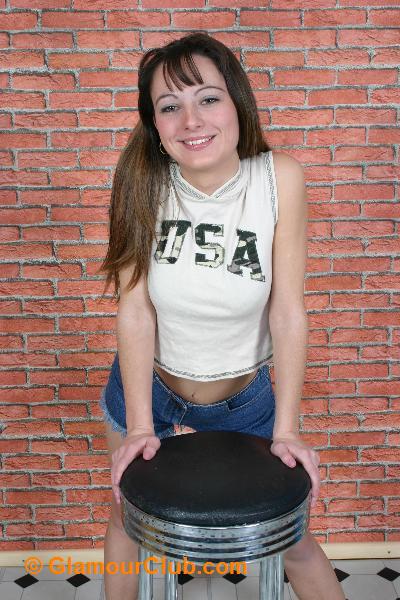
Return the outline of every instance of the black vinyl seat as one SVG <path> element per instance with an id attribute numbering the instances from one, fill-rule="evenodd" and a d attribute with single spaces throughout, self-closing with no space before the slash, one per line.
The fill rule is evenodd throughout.
<path id="1" fill-rule="evenodd" d="M 270 452 L 271 441 L 252 435 L 226 431 L 216 432 L 197 432 L 168 438 L 161 440 L 161 447 L 153 459 L 147 461 L 141 457 L 133 461 L 124 472 L 120 485 L 125 498 L 146 513 L 172 522 L 192 525 L 221 526 L 248 524 L 272 519 L 292 510 L 304 501 L 310 490 L 310 479 L 302 466 L 298 464 L 293 468 L 284 465 L 281 460 Z"/>

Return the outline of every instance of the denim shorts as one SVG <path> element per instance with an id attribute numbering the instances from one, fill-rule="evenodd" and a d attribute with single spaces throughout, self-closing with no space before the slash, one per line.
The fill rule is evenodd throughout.
<path id="1" fill-rule="evenodd" d="M 259 368 L 255 377 L 241 391 L 222 400 L 205 405 L 193 403 L 184 399 L 171 390 L 153 368 L 152 393 L 152 410 L 155 435 L 161 439 L 181 433 L 185 433 L 184 428 L 189 428 L 195 431 L 234 431 L 256 435 L 266 438 L 272 438 L 275 414 L 275 399 L 268 366 L 264 365 Z M 117 352 L 114 360 L 107 384 L 102 391 L 100 402 L 105 421 L 111 424 L 112 429 L 126 436 L 126 420 L 125 403 Z"/>

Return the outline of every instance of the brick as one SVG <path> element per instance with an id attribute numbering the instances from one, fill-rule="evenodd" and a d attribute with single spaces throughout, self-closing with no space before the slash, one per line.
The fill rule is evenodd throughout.
<path id="1" fill-rule="evenodd" d="M 294 0 L 289 4 L 294 8 L 303 8 L 307 9 L 320 8 L 333 8 L 337 3 L 333 0 Z M 287 3 L 283 0 L 271 0 L 271 8 L 287 8 Z"/>
<path id="2" fill-rule="evenodd" d="M 64 33 L 60 32 L 54 33 L 47 33 L 42 31 L 39 33 L 17 33 L 12 35 L 12 45 L 16 48 L 25 48 L 30 50 L 38 48 L 48 49 L 49 48 L 55 48 L 59 49 L 64 48 L 72 48 L 73 42 L 72 33 Z"/>
<path id="3" fill-rule="evenodd" d="M 272 106 L 279 106 L 283 104 L 287 106 L 293 105 L 294 106 L 300 105 L 304 103 L 305 96 L 303 91 L 285 91 L 270 90 L 266 91 L 255 91 L 254 94 L 256 99 L 257 105 L 261 108 L 268 108 Z"/>
<path id="4" fill-rule="evenodd" d="M 176 27 L 194 29 L 224 28 L 233 27 L 235 23 L 235 14 L 233 11 L 205 12 L 184 11 L 186 12 L 180 12 L 172 13 L 172 25 Z"/>
<path id="5" fill-rule="evenodd" d="M 383 512 L 384 507 L 383 500 L 379 499 L 372 498 L 362 499 L 355 499 L 353 498 L 348 500 L 336 500 L 334 499 L 329 501 L 329 512 L 336 513 L 351 513 L 358 512 L 356 513 L 365 512 L 369 513 L 378 512 Z"/>
<path id="6" fill-rule="evenodd" d="M 43 335 L 37 336 L 33 335 L 29 335 L 27 339 L 27 346 L 30 351 L 39 350 L 47 350 L 51 349 L 51 351 L 62 350 L 83 350 L 85 346 L 84 335 L 66 335 L 58 334 L 53 336 L 47 335 Z"/>
<path id="7" fill-rule="evenodd" d="M 0 509 L 0 518 L 3 523 L 9 522 L 13 522 L 31 519 L 32 517 L 32 512 L 30 508 L 26 507 L 18 507 L 14 508 L 2 507 Z"/>
<path id="8" fill-rule="evenodd" d="M 39 74 L 28 74 L 20 75 L 14 74 L 13 79 L 13 84 L 16 89 L 30 89 L 35 90 L 39 89 L 48 90 L 49 88 L 56 89 L 74 89 L 75 85 L 75 81 L 73 76 L 68 74 L 61 74 L 53 73 L 50 75 L 41 73 Z"/>
<path id="9" fill-rule="evenodd" d="M 348 123 L 353 124 L 357 123 L 372 124 L 376 123 L 387 124 L 391 124 L 395 122 L 396 117 L 393 109 L 355 108 L 350 109 L 346 108 L 338 108 L 336 111 L 336 123 L 343 125 Z"/>
<path id="10" fill-rule="evenodd" d="M 360 29 L 342 29 L 338 31 L 338 46 L 366 46 L 368 47 L 398 45 L 398 32 L 394 29 L 388 28 L 384 30 L 378 28 L 376 29 L 370 28 L 364 30 Z"/>
<path id="11" fill-rule="evenodd" d="M 361 167 L 353 167 L 331 166 L 327 167 L 321 166 L 311 168 L 305 167 L 304 173 L 308 181 L 332 181 L 339 180 L 343 181 L 348 180 L 358 180 L 362 178 Z"/>
<path id="12" fill-rule="evenodd" d="M 71 13 L 64 11 L 60 12 L 56 11 L 47 12 L 43 11 L 42 16 L 42 28 L 57 29 L 69 29 L 67 30 L 76 29 L 102 29 L 104 25 L 103 15 L 100 13 L 95 13 L 92 9 L 90 12 L 86 11 L 75 11 Z"/>
<path id="13" fill-rule="evenodd" d="M 316 50 L 310 49 L 307 54 L 307 65 L 314 66 L 330 66 L 335 67 L 339 65 L 369 65 L 370 61 L 368 50 L 358 50 L 350 49 L 342 50 L 338 48 L 333 50 L 328 49 L 324 50 Z"/>
<path id="14" fill-rule="evenodd" d="M 293 66 L 300 67 L 304 65 L 304 56 L 302 52 L 288 52 L 272 50 L 256 51 L 248 50 L 244 52 L 245 64 L 248 68 L 262 68 L 269 69 L 274 67 Z"/>
<path id="15" fill-rule="evenodd" d="M 314 126 L 318 123 L 320 125 L 332 125 L 334 118 L 333 110 L 331 108 L 325 109 L 320 109 L 300 108 L 291 110 L 280 109 L 272 112 L 272 125 L 289 125 L 298 126 L 300 121 L 303 127 L 310 126 Z M 328 175 L 322 176 L 324 170 L 323 166 L 318 168 L 314 168 L 315 174 L 318 178 L 319 181 L 328 180 Z M 342 179 L 345 177 L 339 177 L 340 170 L 334 171 L 337 172 L 337 179 Z M 332 171 L 329 176 L 329 181 L 332 181 Z M 310 180 L 310 176 L 308 174 L 306 179 Z"/>
<path id="16" fill-rule="evenodd" d="M 77 118 L 74 114 L 59 111 L 49 114 L 37 112 L 17 114 L 15 116 L 15 126 L 17 127 L 35 129 L 62 127 L 66 129 L 70 127 L 77 127 Z M 42 198 L 54 192 L 51 190 L 41 190 L 42 194 Z M 54 151 L 48 152 L 49 159 L 55 160 L 53 157 L 58 155 Z M 37 156 L 43 157 L 45 153 L 44 151 L 39 153 L 31 153 L 33 158 Z M 32 190 L 31 193 L 35 194 L 39 193 Z M 21 156 L 22 152 L 18 154 Z"/>
<path id="17" fill-rule="evenodd" d="M 398 4 L 397 0 L 360 0 L 357 2 L 357 6 L 366 6 L 370 7 L 375 6 L 392 6 L 390 5 L 398 6 Z M 341 0 L 341 4 L 344 6 L 349 6 L 347 5 L 353 6 L 355 1 L 351 0 Z"/>
<path id="18" fill-rule="evenodd" d="M 19 11 L 18 13 L 13 12 L 0 14 L 0 29 L 5 30 L 12 31 L 24 29 L 35 29 L 37 25 L 37 16 L 33 13 Z"/>
<path id="19" fill-rule="evenodd" d="M 66 471 L 64 472 L 57 473 L 35 474 L 32 475 L 32 485 L 34 486 L 45 487 L 68 488 L 72 486 L 90 485 L 89 473 L 78 473 L 70 471 Z"/>
<path id="20" fill-rule="evenodd" d="M 80 78 L 80 86 L 83 88 L 97 88 L 95 87 L 108 88 L 113 87 L 118 88 L 122 88 L 124 87 L 129 88 L 137 86 L 137 73 L 127 72 L 128 71 L 106 70 L 99 70 L 95 72 L 81 73 Z"/>
<path id="21" fill-rule="evenodd" d="M 14 296 L 16 295 L 29 297 L 40 296 L 53 296 L 53 287 L 50 282 L 42 281 L 25 281 L 27 282 L 19 281 L 10 281 L 5 284 L 2 284 L 2 292 L 4 297 L 9 296 Z"/>
<path id="22" fill-rule="evenodd" d="M 300 25 L 300 15 L 299 11 L 291 11 L 287 10 L 283 11 L 273 10 L 275 11 L 261 10 L 256 10 L 248 11 L 243 8 L 240 12 L 240 26 L 246 27 L 250 27 L 254 26 L 259 27 L 282 27 L 283 22 L 286 27 L 291 26 L 295 27 Z"/>
<path id="23" fill-rule="evenodd" d="M 134 68 L 138 68 L 142 54 L 138 51 L 130 50 L 126 51 L 122 50 L 115 50 L 113 54 L 111 61 L 112 66 L 117 68 L 126 67 Z"/>
<path id="24" fill-rule="evenodd" d="M 84 305 L 81 299 L 74 300 L 56 299 L 54 300 L 47 300 L 33 301 L 27 300 L 25 303 L 25 310 L 26 314 L 40 314 L 44 312 L 47 314 L 53 314 L 58 315 L 62 314 L 75 313 L 81 314 L 84 310 Z"/>
<path id="25" fill-rule="evenodd" d="M 58 507 L 35 508 L 37 522 L 45 521 L 61 521 L 65 522 L 78 521 L 87 521 L 90 516 L 90 511 L 88 506 L 60 506 Z"/>
<path id="26" fill-rule="evenodd" d="M 356 80 L 358 85 L 374 85 L 395 84 L 397 80 L 395 69 L 349 69 L 338 73 L 338 84 L 343 85 L 351 85 Z"/>
<path id="27" fill-rule="evenodd" d="M 8 132 L 0 134 L 0 143 L 6 147 L 13 147 L 14 149 L 27 147 L 34 148 L 40 148 L 45 146 L 46 142 L 44 134 L 34 133 L 26 133 L 22 134 L 18 133 Z M 34 209 L 39 213 L 44 212 L 43 209 Z M 26 214 L 29 215 L 29 209 Z M 10 212 L 10 216 L 14 213 Z M 22 216 L 23 212 L 19 214 Z M 17 210 L 13 211 L 17 213 Z"/>
<path id="28" fill-rule="evenodd" d="M 394 199 L 394 189 L 392 184 L 359 184 L 355 183 L 350 186 L 338 186 L 336 189 L 335 196 L 337 200 L 345 200 L 350 199 L 354 200 L 383 199 Z"/>
<path id="29" fill-rule="evenodd" d="M 383 89 L 375 90 L 371 95 L 371 103 L 375 104 L 396 103 L 397 96 L 394 89 L 390 88 L 381 88 Z"/>
<path id="30" fill-rule="evenodd" d="M 89 166 L 110 166 L 114 167 L 118 160 L 119 152 L 117 151 L 103 151 L 105 150 L 95 151 L 90 150 L 88 151 L 81 151 L 81 163 L 82 167 Z"/>
<path id="31" fill-rule="evenodd" d="M 53 400 L 54 396 L 54 391 L 50 388 L 41 387 L 43 388 L 29 388 L 0 389 L 0 402 L 18 403 L 37 402 L 49 401 Z"/>
<path id="32" fill-rule="evenodd" d="M 389 48 L 377 48 L 374 53 L 374 57 L 372 59 L 372 64 L 384 64 L 385 66 L 388 64 L 397 64 L 399 59 L 400 49 L 397 47 Z"/>
<path id="33" fill-rule="evenodd" d="M 45 227 L 47 226 L 37 227 L 24 227 L 22 236 L 24 240 L 41 242 L 39 241 L 51 239 L 55 241 L 58 240 L 79 240 L 80 236 L 79 226 L 77 227 L 62 225 L 64 226 Z M 65 265 L 63 269 L 54 265 L 46 265 L 48 268 L 47 277 L 44 277 L 43 269 L 41 269 L 40 265 L 36 265 L 32 268 L 23 267 L 23 271 L 24 275 L 28 276 L 28 273 L 40 273 L 42 279 L 47 279 L 50 277 L 50 273 L 55 271 L 56 268 L 60 277 L 62 277 L 62 273 L 64 270 L 64 277 L 78 277 L 81 273 L 81 267 L 78 265 Z M 67 273 L 71 273 L 71 275 L 67 275 Z"/>
<path id="34" fill-rule="evenodd" d="M 53 369 L 55 370 L 38 371 L 32 372 L 30 376 L 31 383 L 38 385 L 52 384 L 81 383 L 85 382 L 85 374 L 83 370 L 67 370 Z"/>
<path id="35" fill-rule="evenodd" d="M 19 8 L 37 8 L 42 10 L 50 8 L 70 8 L 70 0 L 11 0 L 12 7 Z"/>
<path id="36" fill-rule="evenodd" d="M 47 184 L 48 179 L 46 173 L 32 172 L 20 170 L 17 177 L 16 171 L 8 170 L 4 169 L 1 173 L 0 178 L 0 185 L 13 185 L 36 186 L 43 186 Z"/>
<path id="37" fill-rule="evenodd" d="M 367 22 L 367 11 L 347 9 L 337 9 L 333 10 L 310 10 L 304 12 L 304 27 L 323 27 L 345 25 L 365 25 Z"/>
<path id="38" fill-rule="evenodd" d="M 74 469 L 101 469 L 108 468 L 109 464 L 109 460 L 107 456 L 103 455 L 99 455 L 85 456 L 82 455 L 78 456 L 67 455 L 65 458 L 65 468 L 73 470 Z"/>
<path id="39" fill-rule="evenodd" d="M 352 90 L 342 89 L 334 90 L 331 89 L 327 90 L 310 90 L 308 98 L 308 103 L 310 106 L 321 105 L 326 105 L 330 106 L 334 104 L 366 104 L 368 101 L 367 93 L 363 90 Z M 301 85 L 301 81 L 299 79 L 299 85 Z"/>
<path id="40" fill-rule="evenodd" d="M 84 366 L 90 367 L 107 366 L 112 362 L 113 354 L 101 352 L 88 352 L 80 353 L 75 352 L 71 353 L 66 352 L 60 355 L 59 360 L 59 364 L 61 368 L 64 368 Z"/>
<path id="41" fill-rule="evenodd" d="M 138 32 L 132 31 L 77 31 L 77 41 L 78 47 L 83 48 L 105 49 L 108 48 L 114 49 L 115 48 L 139 48 L 139 36 Z"/>
<path id="42" fill-rule="evenodd" d="M 66 69 L 71 68 L 75 69 L 96 68 L 106 68 L 109 64 L 108 57 L 104 54 L 97 53 L 73 52 L 69 52 L 68 54 L 60 53 L 53 53 L 49 50 L 48 57 L 48 63 L 50 68 L 55 69 Z M 94 16 L 94 12 L 87 12 L 86 15 L 92 20 Z M 66 12 L 62 12 L 63 19 L 65 18 Z M 42 20 L 44 19 L 46 12 L 42 16 Z M 47 13 L 50 15 L 55 13 Z"/>
<path id="43" fill-rule="evenodd" d="M 376 395 L 398 395 L 399 389 L 399 380 L 395 381 L 365 381 L 359 383 L 359 390 L 361 394 Z M 368 416 L 369 422 L 370 422 L 372 418 Z M 400 418 L 399 421 L 400 424 Z"/>
<path id="44" fill-rule="evenodd" d="M 46 167 L 50 166 L 59 167 L 77 166 L 77 153 L 71 152 L 25 152 L 21 151 L 18 155 L 18 163 L 20 167 L 34 168 L 39 167 Z"/>
<path id="45" fill-rule="evenodd" d="M 276 30 L 274 36 L 275 47 L 300 48 L 310 48 L 331 47 L 335 47 L 335 32 L 332 30 L 317 30 L 310 29 L 306 30 L 284 30 L 286 31 Z M 295 8 L 292 4 L 290 8 Z"/>
<path id="46" fill-rule="evenodd" d="M 370 162 L 377 161 L 393 161 L 393 151 L 391 148 L 379 147 L 367 148 L 364 146 L 343 146 L 335 150 L 335 161 L 339 162 L 356 161 Z"/>
<path id="47" fill-rule="evenodd" d="M 331 479 L 334 480 L 349 480 L 358 479 L 362 480 L 381 479 L 384 477 L 384 466 L 362 465 L 353 465 L 349 466 L 345 466 L 331 466 L 329 470 Z"/>
<path id="48" fill-rule="evenodd" d="M 21 524 L 9 524 L 6 528 L 6 535 L 11 538 L 20 536 L 24 536 L 24 537 L 32 535 L 32 536 L 49 537 L 59 537 L 63 535 L 64 531 L 62 525 L 52 524 L 23 523 Z"/>
<path id="49" fill-rule="evenodd" d="M 311 129 L 306 132 L 307 146 L 328 146 L 342 144 L 364 144 L 366 140 L 366 135 L 364 127 L 331 127 L 324 129 L 317 129 L 313 130 Z M 319 95 L 322 92 L 318 91 L 319 92 L 311 92 Z M 339 185 L 336 190 L 340 189 Z"/>
<path id="50" fill-rule="evenodd" d="M 59 186 L 63 185 L 68 186 L 95 185 L 105 185 L 108 183 L 109 175 L 109 171 L 87 170 L 80 169 L 75 171 L 60 171 L 59 173 L 55 171 L 52 172 L 50 178 L 51 185 L 55 186 Z"/>
<path id="51" fill-rule="evenodd" d="M 224 7 L 231 6 L 230 0 L 209 0 L 208 3 L 209 6 L 218 7 Z M 253 0 L 251 6 L 255 7 L 264 7 L 268 5 L 267 0 Z M 248 8 L 249 4 L 247 0 L 235 0 L 235 6 L 240 7 L 244 6 Z M 188 4 L 187 3 L 182 5 L 185 6 Z M 150 1 L 146 0 L 144 1 Z"/>
<path id="52" fill-rule="evenodd" d="M 387 179 L 392 179 L 396 182 L 399 170 L 397 165 L 382 165 L 381 169 L 375 165 L 371 165 L 366 167 L 366 176 L 370 179 L 378 179 L 383 177 Z"/>
<path id="53" fill-rule="evenodd" d="M 335 73 L 329 70 L 315 69 L 309 69 L 305 68 L 301 70 L 293 70 L 286 69 L 282 71 L 275 70 L 275 84 L 280 86 L 282 85 L 295 86 L 295 85 L 315 87 L 320 85 L 321 86 L 334 85 L 335 81 Z M 329 103 L 331 106 L 332 102 Z"/>
<path id="54" fill-rule="evenodd" d="M 337 258 L 333 260 L 333 267 L 335 271 L 351 271 L 355 272 L 368 271 L 386 271 L 390 269 L 390 262 L 388 258 L 362 257 L 353 258 L 349 257 L 345 259 Z"/>
<path id="55" fill-rule="evenodd" d="M 61 492 L 54 491 L 48 490 L 37 490 L 33 491 L 9 491 L 7 494 L 7 502 L 14 504 L 20 504 L 24 505 L 29 504 L 60 504 L 62 499 L 61 496 Z"/>
<path id="56" fill-rule="evenodd" d="M 170 14 L 166 12 L 129 10 L 130 11 L 119 11 L 115 10 L 107 14 L 107 25 L 109 29 L 118 28 L 133 28 L 166 27 L 170 26 Z"/>
<path id="57" fill-rule="evenodd" d="M 363 413 L 382 411 L 388 409 L 388 400 L 384 398 L 355 398 L 332 398 L 329 400 L 330 414 L 341 413 L 354 413 L 352 412 Z M 364 434 L 370 439 L 370 434 Z"/>
<path id="58" fill-rule="evenodd" d="M 38 51 L 27 52 L 9 49 L 8 50 L 0 51 L 0 63 L 3 69 L 29 68 L 42 67 L 44 66 L 44 51 Z"/>
<path id="59" fill-rule="evenodd" d="M 31 416 L 36 419 L 58 418 L 69 419 L 67 418 L 87 417 L 88 415 L 86 404 L 63 404 L 58 401 L 57 405 L 51 404 L 32 406 L 31 409 Z"/>
<path id="60" fill-rule="evenodd" d="M 99 108 L 108 108 L 111 106 L 112 98 L 111 92 L 107 91 L 97 92 L 90 91 L 90 92 L 81 91 L 79 92 L 50 92 L 49 97 L 49 108 L 54 109 L 60 108 L 65 109 L 90 108 L 92 107 Z"/>

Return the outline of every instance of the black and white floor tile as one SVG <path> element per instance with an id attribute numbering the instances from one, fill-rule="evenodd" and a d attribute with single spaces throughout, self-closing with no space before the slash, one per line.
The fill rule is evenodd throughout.
<path id="1" fill-rule="evenodd" d="M 0 600 L 104 600 L 103 580 L 101 575 L 74 575 L 68 577 L 52 574 L 46 566 L 38 576 L 27 575 L 22 567 L 0 567 Z M 347 600 L 400 600 L 400 559 L 346 560 L 331 561 L 345 594 Z M 247 575 L 221 576 L 179 576 L 178 600 L 258 600 L 258 565 L 254 563 L 248 565 Z M 154 579 L 154 600 L 163 600 L 163 579 L 156 575 Z M 284 600 L 299 600 L 285 577 L 285 593 Z"/>

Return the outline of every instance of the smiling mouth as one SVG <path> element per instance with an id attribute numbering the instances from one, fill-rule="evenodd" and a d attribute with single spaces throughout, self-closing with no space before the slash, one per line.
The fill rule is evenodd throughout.
<path id="1" fill-rule="evenodd" d="M 215 136 L 209 136 L 207 137 L 201 138 L 197 140 L 187 141 L 182 140 L 182 143 L 186 146 L 193 148 L 205 146 L 213 140 Z"/>

